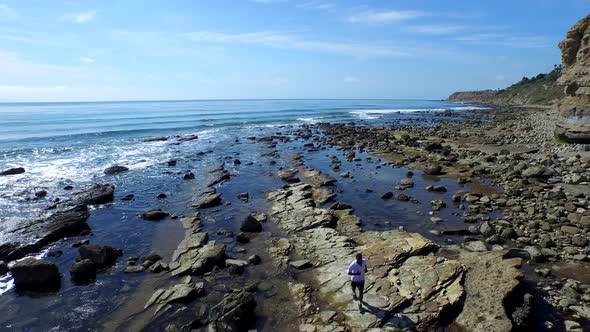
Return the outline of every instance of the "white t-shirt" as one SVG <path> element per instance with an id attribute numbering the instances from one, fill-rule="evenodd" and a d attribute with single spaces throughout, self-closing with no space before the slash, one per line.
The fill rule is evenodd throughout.
<path id="1" fill-rule="evenodd" d="M 355 259 L 350 265 L 348 268 L 347 273 L 353 273 L 351 276 L 351 281 L 354 282 L 361 282 L 365 280 L 365 270 L 367 263 L 366 259 L 362 259 L 362 262 L 360 266 Z M 358 275 L 354 275 L 355 272 L 356 273 L 359 272 L 361 273 Z"/>

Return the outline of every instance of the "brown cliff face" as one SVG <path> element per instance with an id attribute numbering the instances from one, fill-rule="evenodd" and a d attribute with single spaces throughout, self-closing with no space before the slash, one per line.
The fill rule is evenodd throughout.
<path id="1" fill-rule="evenodd" d="M 557 84 L 564 86 L 565 97 L 559 103 L 558 108 L 560 117 L 555 130 L 555 134 L 560 138 L 567 141 L 581 143 L 590 143 L 590 14 L 576 23 L 567 33 L 566 38 L 559 45 L 562 52 L 562 58 L 563 72 Z"/>

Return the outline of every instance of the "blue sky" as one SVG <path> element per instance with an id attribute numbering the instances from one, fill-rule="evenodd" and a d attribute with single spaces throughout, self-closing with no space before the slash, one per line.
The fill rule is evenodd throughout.
<path id="1" fill-rule="evenodd" d="M 0 101 L 80 101 L 103 100 L 268 98 L 402 98 L 435 99 L 444 98 L 453 91 L 504 87 L 526 76 L 548 71 L 561 60 L 557 44 L 575 22 L 590 13 L 590 0 L 532 1 L 425 1 L 252 0 L 178 1 L 65 1 L 34 0 L 0 1 Z"/>

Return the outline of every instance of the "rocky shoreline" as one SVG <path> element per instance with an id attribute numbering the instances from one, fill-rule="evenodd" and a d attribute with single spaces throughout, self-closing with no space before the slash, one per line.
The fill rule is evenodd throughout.
<path id="1" fill-rule="evenodd" d="M 96 185 L 52 206 L 52 215 L 18 232 L 39 236 L 32 244 L 2 244 L 0 273 L 10 270 L 20 291 L 55 294 L 63 277 L 49 258 L 34 259 L 30 255 L 60 243 L 63 238 L 74 237 L 79 257 L 68 271 L 78 287 L 89 287 L 101 278 L 97 273 L 151 280 L 149 294 L 138 294 L 128 300 L 132 309 L 118 325 L 167 330 L 244 331 L 254 328 L 308 331 L 352 331 L 456 329 L 470 331 L 550 330 L 557 331 L 587 329 L 590 316 L 590 288 L 588 281 L 569 271 L 586 267 L 589 258 L 590 218 L 588 203 L 590 176 L 590 156 L 583 145 L 563 145 L 552 140 L 553 115 L 544 109 L 499 109 L 443 113 L 434 120 L 416 121 L 409 125 L 392 122 L 381 128 L 347 124 L 324 124 L 284 127 L 271 136 L 236 139 L 234 154 L 205 170 L 173 172 L 189 185 L 191 197 L 179 214 L 159 208 L 144 211 L 139 217 L 146 223 L 180 223 L 185 235 L 168 251 L 133 257 L 107 245 L 89 244 L 87 221 L 96 204 L 115 203 L 113 185 Z M 362 252 L 370 263 L 364 303 L 353 301 L 345 269 L 356 252 Z M 373 212 L 377 218 L 387 218 L 390 207 L 426 219 L 424 226 L 398 219 L 399 227 L 383 222 L 376 231 L 361 215 Z M 237 158 L 247 145 L 257 152 L 252 162 Z M 36 280 L 29 279 L 31 269 L 44 272 Z M 177 160 L 162 162 L 176 168 Z M 123 177 L 129 171 L 119 168 Z"/>

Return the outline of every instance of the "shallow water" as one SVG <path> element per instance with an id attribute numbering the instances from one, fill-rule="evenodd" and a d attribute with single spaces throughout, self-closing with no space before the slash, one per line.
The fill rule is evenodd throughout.
<path id="1" fill-rule="evenodd" d="M 228 288 L 243 286 L 248 280 L 265 281 L 257 293 L 257 328 L 266 330 L 287 329 L 296 325 L 296 315 L 292 309 L 286 283 L 299 277 L 295 271 L 277 271 L 270 262 L 265 249 L 265 241 L 281 233 L 271 224 L 264 225 L 265 231 L 243 246 L 226 232 L 238 233 L 240 220 L 248 213 L 267 210 L 265 194 L 284 185 L 273 175 L 282 167 L 291 167 L 285 160 L 289 154 L 304 151 L 302 140 L 277 145 L 281 158 L 264 156 L 275 149 L 246 138 L 288 133 L 302 124 L 320 121 L 365 123 L 371 125 L 382 125 L 391 121 L 432 120 L 442 110 L 467 106 L 435 101 L 374 101 L 283 100 L 279 101 L 219 101 L 51 104 L 0 104 L 0 170 L 14 165 L 25 167 L 25 174 L 0 178 L 0 243 L 15 240 L 9 231 L 43 215 L 43 210 L 53 199 L 70 197 L 71 192 L 62 188 L 70 184 L 77 190 L 93 183 L 113 183 L 116 187 L 115 202 L 95 209 L 89 219 L 92 235 L 59 242 L 49 249 L 63 251 L 62 257 L 46 259 L 57 264 L 63 276 L 60 293 L 37 297 L 19 296 L 9 287 L 0 290 L 0 307 L 5 309 L 0 320 L 0 327 L 6 329 L 43 330 L 94 330 L 163 329 L 171 320 L 185 323 L 219 301 Z M 196 300 L 190 312 L 182 312 L 175 316 L 163 316 L 148 324 L 151 313 L 144 312 L 143 306 L 156 288 L 170 286 L 171 278 L 166 274 L 125 274 L 126 257 L 141 256 L 155 249 L 167 260 L 185 233 L 179 221 L 169 219 L 156 223 L 141 220 L 140 213 L 159 207 L 180 216 L 195 213 L 189 204 L 192 195 L 207 184 L 207 170 L 223 162 L 232 174 L 231 180 L 217 188 L 228 204 L 203 211 L 204 230 L 214 239 L 226 243 L 228 255 L 242 260 L 254 253 L 263 257 L 263 264 L 248 269 L 239 278 L 221 270 L 215 274 L 216 282 L 208 284 L 207 297 Z M 339 150 L 329 149 L 305 154 L 305 163 L 338 178 L 335 191 L 340 202 L 352 204 L 363 221 L 363 230 L 384 230 L 402 226 L 409 230 L 447 229 L 459 227 L 453 214 L 462 212 L 450 204 L 450 195 L 462 188 L 450 179 L 425 177 L 416 171 L 416 187 L 404 192 L 419 200 L 420 204 L 380 199 L 384 192 L 391 191 L 408 170 L 380 165 L 375 157 L 371 163 L 362 154 L 363 162 L 347 162 Z M 74 262 L 78 250 L 70 245 L 86 237 L 94 244 L 109 245 L 123 249 L 124 253 L 115 266 L 99 275 L 95 284 L 77 287 L 70 282 L 68 270 Z M 143 138 L 197 133 L 199 139 L 173 146 L 174 140 L 144 143 Z M 433 225 L 428 214 L 431 199 L 444 199 L 449 207 L 435 214 L 449 221 Z M 350 171 L 354 177 L 342 180 L 329 166 L 332 154 L 340 157 L 342 171 Z M 104 176 L 103 169 L 114 164 L 126 165 L 131 171 L 115 176 Z M 442 184 L 450 188 L 447 193 L 428 193 L 423 188 L 430 184 Z M 47 189 L 48 197 L 33 200 L 35 190 Z M 248 191 L 251 199 L 246 204 L 238 199 L 237 194 Z M 186 182 L 181 176 L 190 169 L 197 177 Z M 119 199 L 130 192 L 135 195 L 135 200 L 124 202 Z M 177 166 L 167 166 L 169 159 L 177 160 Z M 168 197 L 162 201 L 155 197 L 164 192 Z M 10 279 L 5 277 L 0 283 L 9 286 Z M 240 159 L 242 165 L 234 166 L 233 159 Z"/>

